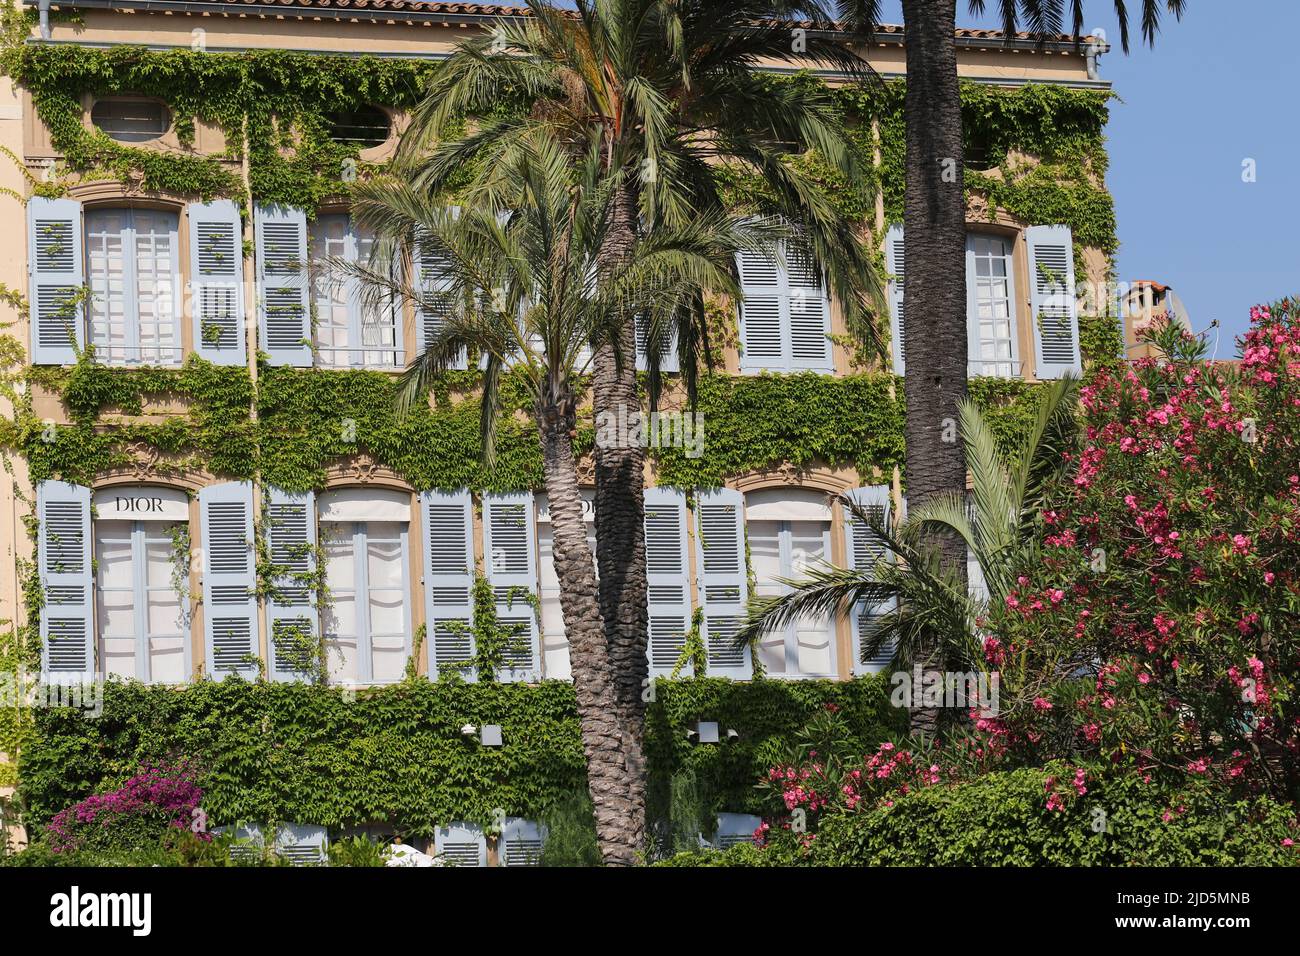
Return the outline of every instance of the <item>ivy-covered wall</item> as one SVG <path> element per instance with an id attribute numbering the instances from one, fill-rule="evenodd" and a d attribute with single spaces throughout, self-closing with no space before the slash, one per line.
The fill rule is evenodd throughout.
<path id="1" fill-rule="evenodd" d="M 436 827 L 459 819 L 488 825 L 498 810 L 536 819 L 554 802 L 584 786 L 584 763 L 572 684 L 552 680 L 534 686 L 412 678 L 398 685 L 355 693 L 298 684 L 246 683 L 233 677 L 181 689 L 117 682 L 107 685 L 101 716 L 89 717 L 71 709 L 40 709 L 20 764 L 21 793 L 30 826 L 38 827 L 70 803 L 131 776 L 141 764 L 187 758 L 198 762 L 205 788 L 203 807 L 214 824 L 244 820 L 316 823 L 334 828 L 380 822 L 405 835 L 428 837 Z M 652 783 L 651 817 L 662 816 L 672 775 L 690 767 L 710 811 L 742 811 L 753 807 L 752 782 L 796 741 L 798 730 L 825 704 L 834 704 L 864 751 L 901 729 L 902 712 L 889 706 L 885 680 L 874 676 L 849 682 L 810 681 L 737 683 L 720 679 L 659 680 L 649 709 L 647 749 Z M 740 734 L 735 742 L 715 745 L 691 744 L 685 731 L 699 720 L 715 720 Z M 503 747 L 485 747 L 460 735 L 463 723 L 502 725 Z"/>

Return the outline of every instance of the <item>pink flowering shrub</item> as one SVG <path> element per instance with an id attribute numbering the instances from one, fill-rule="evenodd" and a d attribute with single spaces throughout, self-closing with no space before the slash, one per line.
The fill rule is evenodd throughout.
<path id="1" fill-rule="evenodd" d="M 52 818 L 46 829 L 46 841 L 55 852 L 89 850 L 136 850 L 156 847 L 171 830 L 190 830 L 203 796 L 193 765 L 183 763 L 175 766 L 145 766 L 115 791 L 93 795 L 61 811 Z M 199 832 L 199 839 L 212 839 L 208 833 Z"/>
<path id="2" fill-rule="evenodd" d="M 1001 712 L 976 724 L 984 745 L 1011 764 L 1035 764 L 1056 758 L 1132 772 L 1141 780 L 1175 786 L 1190 780 L 1210 781 L 1244 795 L 1261 792 L 1290 801 L 1300 793 L 1300 537 L 1300 306 L 1287 301 L 1253 310 L 1240 364 L 1206 362 L 1203 342 L 1165 324 L 1151 334 L 1167 359 L 1145 359 L 1114 371 L 1103 370 L 1081 391 L 1083 442 L 1068 476 L 1040 517 L 1040 546 L 1024 553 L 1014 589 L 990 613 L 986 656 L 1001 672 Z M 1056 811 L 1073 785 L 1058 779 L 1046 790 L 1046 806 Z"/>

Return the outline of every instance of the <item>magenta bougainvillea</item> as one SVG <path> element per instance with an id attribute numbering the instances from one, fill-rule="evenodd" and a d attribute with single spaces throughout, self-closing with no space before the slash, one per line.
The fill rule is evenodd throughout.
<path id="1" fill-rule="evenodd" d="M 200 808 L 203 792 L 198 782 L 198 774 L 191 764 L 144 766 L 115 791 L 90 796 L 56 814 L 47 826 L 47 842 L 57 852 L 91 849 L 137 849 L 156 845 L 168 829 L 195 830 L 199 839 L 211 839 L 203 827 Z"/>

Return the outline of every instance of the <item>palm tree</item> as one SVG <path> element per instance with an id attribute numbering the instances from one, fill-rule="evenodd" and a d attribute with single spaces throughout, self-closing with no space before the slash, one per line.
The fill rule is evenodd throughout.
<path id="1" fill-rule="evenodd" d="M 903 0 L 907 86 L 905 98 L 906 134 L 904 230 L 907 240 L 904 294 L 910 319 L 905 328 L 905 476 L 908 501 L 915 505 L 939 495 L 958 494 L 965 486 L 966 468 L 961 445 L 949 439 L 966 391 L 967 328 L 966 324 L 964 156 L 955 35 L 956 0 Z M 1006 43 L 1013 42 L 1022 21 L 1031 35 L 1043 38 L 1062 32 L 1065 0 L 997 0 Z M 834 0 L 833 5 L 816 0 L 800 6 L 822 23 L 837 18 L 846 29 L 865 37 L 880 20 L 880 0 Z M 1186 0 L 1141 0 L 1141 34 L 1153 46 L 1163 9 L 1181 19 Z M 956 575 L 964 574 L 965 551 L 957 535 L 941 532 L 938 543 L 944 564 Z M 1114 0 L 1123 50 L 1129 51 L 1129 20 L 1125 0 Z M 1068 0 L 1073 34 L 1078 40 L 1084 25 L 1084 0 Z M 967 0 L 971 14 L 984 14 L 986 0 Z"/>
<path id="2" fill-rule="evenodd" d="M 528 387 L 539 440 L 554 537 L 554 557 L 601 851 L 606 864 L 635 864 L 641 836 L 625 782 L 626 759 L 592 555 L 586 540 L 574 446 L 580 397 L 578 383 L 589 347 L 617 333 L 628 314 L 676 310 L 682 297 L 699 286 L 735 291 L 728 270 L 715 264 L 727 261 L 748 231 L 735 218 L 698 218 L 677 231 L 660 231 L 631 250 L 616 273 L 599 268 L 609 224 L 608 207 L 617 200 L 619 174 L 606 175 L 594 150 L 575 165 L 572 154 L 539 129 L 519 138 L 510 163 L 498 169 L 490 192 L 474 195 L 461 211 L 400 179 L 374 180 L 357 191 L 354 208 L 359 224 L 376 232 L 376 250 L 367 264 L 331 264 L 362 282 L 367 298 L 431 303 L 448 315 L 442 328 L 403 375 L 403 404 L 426 400 L 433 375 L 452 366 L 468 350 L 482 357 L 484 455 L 491 461 L 500 380 L 507 369 Z M 421 289 L 394 278 L 393 266 L 417 247 L 437 264 Z"/>
<path id="3" fill-rule="evenodd" d="M 803 581 L 788 581 L 795 589 L 784 596 L 756 600 L 736 641 L 746 643 L 805 616 L 844 615 L 859 607 L 890 605 L 890 610 L 872 619 L 871 630 L 862 636 L 862 656 L 873 658 L 884 648 L 893 647 L 892 664 L 896 671 L 909 671 L 915 664 L 962 672 L 985 668 L 979 625 L 991 602 L 1001 601 L 1014 585 L 1011 569 L 1027 561 L 1037 546 L 1035 521 L 1053 484 L 1065 473 L 1078 432 L 1074 413 L 1077 380 L 1068 377 L 1046 386 L 1036 417 L 1017 448 L 1005 455 L 979 407 L 967 398 L 959 404 L 962 443 L 974 480 L 969 503 L 963 493 L 941 492 L 920 505 L 902 522 L 887 521 L 845 495 L 839 499 L 851 518 L 875 535 L 887 556 L 870 568 L 842 569 L 824 565 L 812 569 Z M 979 567 L 988 592 L 982 596 L 970 594 L 964 574 L 955 573 L 936 537 L 950 535 L 972 554 Z M 935 707 L 912 707 L 912 729 L 915 734 L 933 734 L 939 718 Z"/>
<path id="4" fill-rule="evenodd" d="M 848 328 L 871 340 L 880 276 L 850 223 L 788 156 L 812 149 L 850 182 L 865 181 L 828 91 L 813 84 L 773 84 L 760 63 L 815 61 L 857 76 L 866 65 L 843 45 L 811 30 L 803 40 L 804 51 L 795 55 L 790 23 L 802 6 L 783 0 L 579 0 L 575 10 L 562 10 L 540 0 L 527 0 L 529 15 L 460 44 L 441 68 L 414 114 L 399 157 L 413 184 L 435 194 L 464 179 L 467 167 L 490 180 L 534 128 L 544 127 L 582 156 L 595 150 L 606 172 L 620 174 L 597 262 L 603 274 L 617 274 L 639 243 L 663 228 L 675 228 L 697 215 L 715 215 L 729 207 L 716 172 L 721 163 L 759 178 L 765 198 L 762 211 L 796 222 L 843 309 Z M 647 625 L 643 506 L 645 452 L 641 447 L 597 448 L 595 509 L 600 601 L 617 682 L 618 710 L 629 757 L 629 784 L 634 802 L 644 803 L 643 731 Z M 595 353 L 593 405 L 596 413 L 641 409 L 634 363 L 635 329 L 630 315 Z M 704 331 L 702 302 L 698 294 L 671 319 L 654 320 L 647 339 L 659 343 L 669 324 L 680 324 L 679 348 L 691 354 Z M 502 117 L 498 107 L 508 101 L 528 103 L 526 114 Z M 449 139 L 466 115 L 479 117 L 471 132 Z M 657 353 L 651 348 L 651 403 L 658 392 Z M 695 363 L 683 360 L 683 378 L 693 391 Z"/>

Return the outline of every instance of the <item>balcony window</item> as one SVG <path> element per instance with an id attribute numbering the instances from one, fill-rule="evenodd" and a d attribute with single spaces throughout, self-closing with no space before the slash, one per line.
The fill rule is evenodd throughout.
<path id="1" fill-rule="evenodd" d="M 177 252 L 178 214 L 161 210 L 129 208 L 94 208 L 85 212 L 85 247 L 89 290 L 90 339 L 100 360 L 112 364 L 179 364 L 181 360 L 180 288 Z"/>
<path id="2" fill-rule="evenodd" d="M 972 354 L 969 374 L 999 377 L 1018 377 L 1020 373 L 1015 328 L 1014 283 L 1011 240 L 996 236 L 974 233 L 967 237 L 967 276 L 969 349 Z"/>
<path id="3" fill-rule="evenodd" d="M 322 272 L 313 277 L 312 292 L 319 364 L 326 367 L 366 367 L 395 368 L 404 364 L 404 353 L 400 346 L 396 308 L 368 301 L 358 281 Z M 320 263 L 327 257 L 364 265 L 368 262 L 373 246 L 373 236 L 355 226 L 348 214 L 321 214 L 308 228 L 310 262 Z"/>

